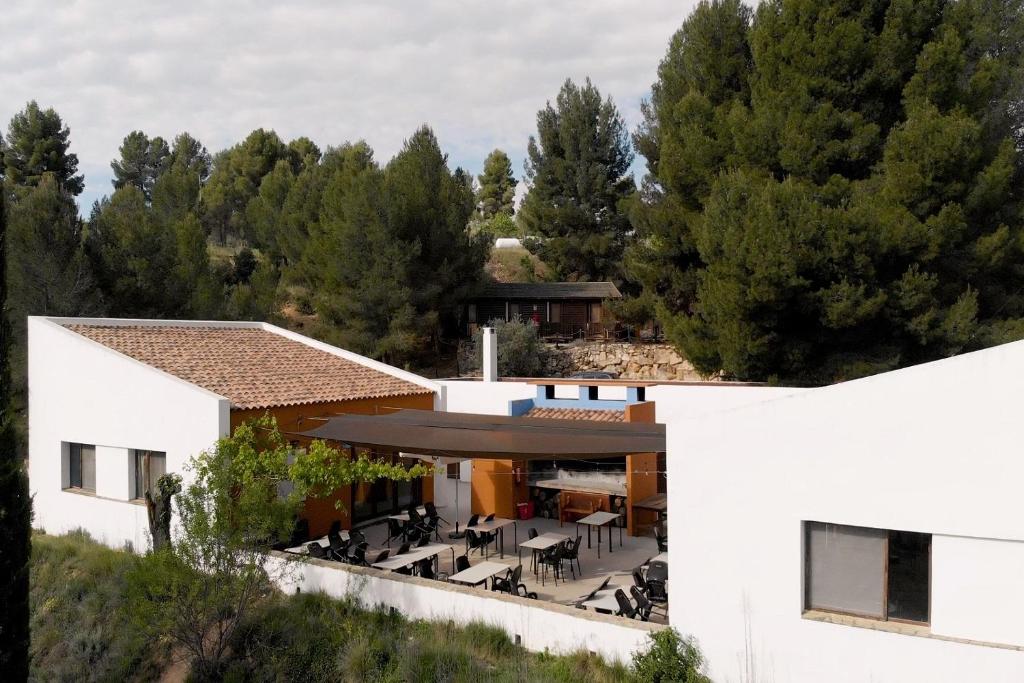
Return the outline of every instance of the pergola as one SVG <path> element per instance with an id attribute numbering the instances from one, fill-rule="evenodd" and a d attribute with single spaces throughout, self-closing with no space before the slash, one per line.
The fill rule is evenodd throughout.
<path id="1" fill-rule="evenodd" d="M 325 424 L 300 434 L 310 438 L 334 441 L 357 447 L 371 447 L 396 451 L 453 458 L 517 460 L 597 458 L 623 456 L 638 453 L 660 453 L 666 450 L 665 425 L 634 423 L 615 423 L 441 412 L 408 409 L 381 415 L 340 415 L 327 418 Z"/>

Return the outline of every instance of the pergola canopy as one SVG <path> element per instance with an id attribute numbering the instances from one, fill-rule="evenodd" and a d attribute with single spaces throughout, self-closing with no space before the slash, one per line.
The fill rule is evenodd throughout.
<path id="1" fill-rule="evenodd" d="M 407 409 L 384 415 L 341 415 L 328 418 L 321 427 L 300 433 L 306 437 L 343 443 L 354 446 L 379 448 L 418 454 L 483 459 L 513 459 L 517 460 L 597 458 L 666 451 L 665 426 L 657 424 L 600 422 L 440 412 Z"/>

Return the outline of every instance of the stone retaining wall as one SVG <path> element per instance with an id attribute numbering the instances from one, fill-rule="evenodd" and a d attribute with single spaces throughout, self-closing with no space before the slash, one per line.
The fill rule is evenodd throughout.
<path id="1" fill-rule="evenodd" d="M 545 361 L 545 375 L 550 376 L 564 376 L 583 371 L 603 371 L 613 373 L 622 378 L 697 381 L 703 380 L 690 363 L 679 355 L 671 345 L 618 342 L 579 342 L 566 345 L 548 345 L 548 352 Z"/>

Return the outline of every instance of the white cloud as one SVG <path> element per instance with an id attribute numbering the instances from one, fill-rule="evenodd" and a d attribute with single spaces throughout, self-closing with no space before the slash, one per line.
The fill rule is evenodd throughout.
<path id="1" fill-rule="evenodd" d="M 171 3 L 136 3 L 93 0 L 44 4 L 33 0 L 5 0 L 0 35 L 0 120 L 3 124 L 31 98 L 56 109 L 72 129 L 72 145 L 88 182 L 82 210 L 95 198 L 110 191 L 110 164 L 124 135 L 135 129 L 169 138 L 186 129 L 214 151 L 235 143 L 256 127 L 274 128 L 285 140 L 306 134 L 323 147 L 362 138 L 372 144 L 380 161 L 388 160 L 421 122 L 432 125 L 452 163 L 478 173 L 488 151 L 499 146 L 509 153 L 520 176 L 528 136 L 534 131 L 536 111 L 554 97 L 564 79 L 590 76 L 603 93 L 613 97 L 632 128 L 639 120 L 639 102 L 647 94 L 670 38 L 696 2 L 588 0 L 485 2 L 438 0 L 345 3 L 181 0 Z"/>

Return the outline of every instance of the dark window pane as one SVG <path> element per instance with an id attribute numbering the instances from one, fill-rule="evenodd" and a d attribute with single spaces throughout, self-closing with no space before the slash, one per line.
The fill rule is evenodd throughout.
<path id="1" fill-rule="evenodd" d="M 82 472 L 81 449 L 80 444 L 69 444 L 70 448 L 70 476 L 69 487 L 82 487 Z"/>
<path id="2" fill-rule="evenodd" d="M 931 535 L 909 532 L 891 531 L 889 538 L 888 569 L 888 597 L 887 614 L 889 618 L 921 622 L 929 622 L 930 589 L 929 584 Z"/>
<path id="3" fill-rule="evenodd" d="M 156 490 L 157 483 L 160 477 L 166 473 L 166 455 L 162 452 L 136 450 L 135 455 L 135 498 L 141 499 L 145 497 L 145 492 L 148 490 L 152 492 Z M 147 480 L 146 475 L 147 455 L 148 459 L 149 475 Z"/>
<path id="4" fill-rule="evenodd" d="M 447 466 L 447 479 L 459 479 L 460 470 L 460 463 L 449 463 Z"/>

